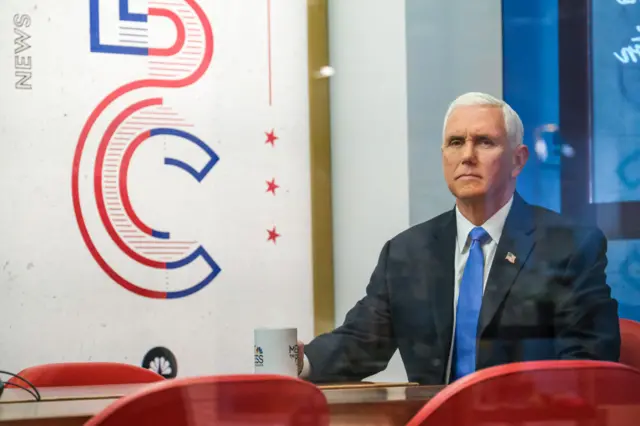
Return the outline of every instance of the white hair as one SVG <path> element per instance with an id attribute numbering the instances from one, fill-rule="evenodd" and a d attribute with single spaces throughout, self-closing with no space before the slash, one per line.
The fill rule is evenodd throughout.
<path id="1" fill-rule="evenodd" d="M 523 132 L 524 134 L 523 124 L 519 116 L 508 103 L 488 94 L 479 92 L 470 92 L 462 95 L 455 99 L 450 105 L 447 111 L 444 119 L 443 134 L 443 140 L 445 136 L 445 130 L 448 119 L 454 108 L 460 106 L 483 105 L 493 106 L 501 108 L 504 120 L 504 124 L 508 140 L 513 148 L 523 144 Z"/>

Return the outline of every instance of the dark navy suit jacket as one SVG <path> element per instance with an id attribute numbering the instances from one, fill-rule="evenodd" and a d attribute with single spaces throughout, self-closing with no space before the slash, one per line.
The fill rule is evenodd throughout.
<path id="1" fill-rule="evenodd" d="M 606 239 L 599 229 L 574 223 L 549 210 L 528 204 L 516 193 L 501 236 L 485 288 L 478 327 L 477 369 L 513 362 L 552 359 L 590 359 L 619 361 L 620 339 L 617 305 L 606 282 Z M 399 349 L 409 380 L 423 384 L 444 384 L 453 331 L 455 245 L 457 228 L 454 209 L 435 218 L 406 230 L 385 244 L 363 298 L 349 311 L 343 325 L 332 332 L 318 336 L 304 348 L 312 368 L 308 380 L 315 382 L 357 381 L 384 370 L 394 352 Z M 513 263 L 507 259 L 509 252 L 516 256 Z"/>

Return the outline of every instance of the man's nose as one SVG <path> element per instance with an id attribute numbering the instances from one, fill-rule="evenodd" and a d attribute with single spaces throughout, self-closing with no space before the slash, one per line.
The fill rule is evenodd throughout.
<path id="1" fill-rule="evenodd" d="M 475 148 L 474 144 L 472 140 L 467 139 L 464 144 L 462 148 L 462 160 L 465 161 L 474 161 L 475 159 Z"/>

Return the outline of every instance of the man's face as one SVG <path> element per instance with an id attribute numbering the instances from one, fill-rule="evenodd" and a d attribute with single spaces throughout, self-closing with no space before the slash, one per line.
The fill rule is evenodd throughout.
<path id="1" fill-rule="evenodd" d="M 457 106 L 451 113 L 445 127 L 445 136 L 442 151 L 444 174 L 447 185 L 456 198 L 463 200 L 478 198 L 482 199 L 488 196 L 499 197 L 511 192 L 516 180 L 529 155 L 526 146 L 512 148 L 508 141 L 501 107 L 485 105 L 474 105 L 472 106 Z"/>

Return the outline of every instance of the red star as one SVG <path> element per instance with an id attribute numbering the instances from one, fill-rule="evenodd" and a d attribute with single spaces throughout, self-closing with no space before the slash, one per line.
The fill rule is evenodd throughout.
<path id="1" fill-rule="evenodd" d="M 280 187 L 275 182 L 275 178 L 274 178 L 270 181 L 266 181 L 266 183 L 268 186 L 267 190 L 264 192 L 272 192 L 275 197 L 276 194 L 276 189 Z"/>
<path id="2" fill-rule="evenodd" d="M 273 241 L 274 244 L 276 244 L 276 241 L 279 236 L 281 235 L 276 232 L 276 227 L 274 226 L 272 230 L 267 230 L 269 236 L 267 240 L 268 241 Z"/>
<path id="3" fill-rule="evenodd" d="M 275 146 L 275 142 L 278 138 L 275 134 L 274 130 L 272 128 L 271 132 L 265 132 L 267 139 L 265 142 L 265 144 L 271 144 L 274 148 Z"/>

